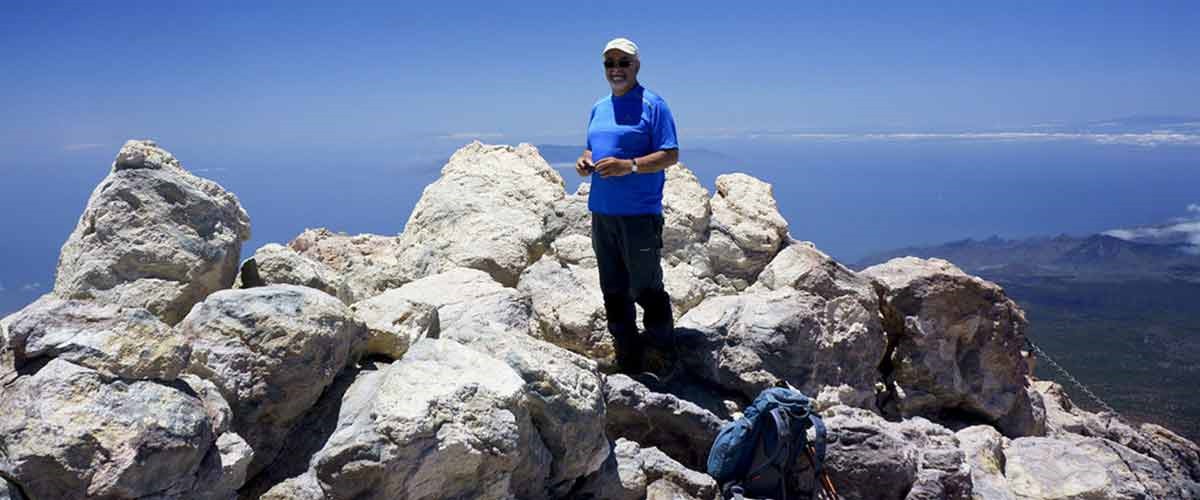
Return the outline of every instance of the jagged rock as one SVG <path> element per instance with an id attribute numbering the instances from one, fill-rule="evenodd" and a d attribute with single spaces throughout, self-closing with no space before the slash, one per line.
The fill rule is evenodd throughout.
<path id="1" fill-rule="evenodd" d="M 326 495 L 316 478 L 311 474 L 305 474 L 297 477 L 288 479 L 276 485 L 268 491 L 258 498 L 260 500 L 325 500 L 331 497 Z"/>
<path id="2" fill-rule="evenodd" d="M 766 266 L 759 275 L 758 279 L 749 291 L 791 289 L 802 290 L 829 300 L 848 295 L 856 298 L 867 307 L 877 309 L 879 304 L 878 292 L 870 279 L 855 273 L 815 247 L 811 242 L 790 240 Z"/>
<path id="3" fill-rule="evenodd" d="M 369 234 L 351 235 L 332 232 L 327 229 L 307 229 L 287 245 L 303 256 L 328 267 L 340 276 L 341 282 L 337 294 L 345 303 L 350 304 L 373 297 L 389 289 L 397 287 L 412 279 L 401 270 L 399 256 L 403 248 L 398 237 Z"/>
<path id="4" fill-rule="evenodd" d="M 884 308 L 885 325 L 894 346 L 889 377 L 894 381 L 896 406 L 902 415 L 936 415 L 952 412 L 997 425 L 1007 436 L 1037 435 L 1044 432 L 1044 422 L 1035 421 L 1032 403 L 1027 392 L 1027 366 L 1021 352 L 1024 345 L 1026 322 L 1023 311 L 996 284 L 966 274 L 946 260 L 906 257 L 868 268 L 860 274 L 879 280 L 887 287 Z"/>
<path id="5" fill-rule="evenodd" d="M 215 293 L 194 308 L 178 327 L 180 333 L 193 340 L 193 351 L 188 372 L 212 381 L 232 408 L 234 430 L 246 439 L 256 454 L 248 472 L 252 477 L 273 460 L 291 426 L 310 407 L 348 361 L 351 347 L 365 338 L 365 328 L 354 319 L 348 308 L 334 297 L 310 288 L 291 285 L 272 285 L 241 290 L 228 290 Z"/>
<path id="6" fill-rule="evenodd" d="M 574 194 L 569 194 L 554 202 L 552 211 L 546 222 L 546 229 L 548 234 L 553 235 L 555 239 L 561 239 L 573 236 L 582 236 L 588 240 L 588 246 L 590 250 L 591 218 L 591 213 L 588 207 L 588 198 L 590 190 L 590 182 L 581 183 Z"/>
<path id="7" fill-rule="evenodd" d="M 214 182 L 195 176 L 183 169 L 175 157 L 151 141 L 128 141 L 118 154 L 110 174 L 94 190 L 76 228 L 62 248 L 53 293 L 61 298 L 94 300 L 147 309 L 169 324 L 175 324 L 198 302 L 211 293 L 230 286 L 236 274 L 241 244 L 250 237 L 249 219 L 236 197 Z"/>
<path id="8" fill-rule="evenodd" d="M 535 337 L 588 357 L 605 365 L 612 365 L 613 351 L 612 337 L 608 333 L 597 269 L 566 264 L 549 254 L 522 272 L 517 289 L 531 298 Z"/>
<path id="9" fill-rule="evenodd" d="M 711 271 L 707 266 L 707 261 L 698 253 L 693 261 L 669 264 L 665 258 L 663 263 L 664 281 L 664 287 L 670 296 L 673 307 L 673 315 L 678 319 L 701 303 L 705 298 L 718 295 L 727 295 L 736 293 L 736 289 L 731 285 L 720 286 L 711 276 Z"/>
<path id="10" fill-rule="evenodd" d="M 1170 481 L 1190 488 L 1200 488 L 1200 446 L 1157 425 L 1145 424 L 1136 429 L 1123 421 L 1116 415 L 1109 413 L 1092 413 L 1076 406 L 1059 384 L 1048 381 L 1035 381 L 1031 386 L 1045 401 L 1047 420 L 1047 436 L 1069 440 L 1084 437 L 1098 438 L 1121 445 L 1133 451 L 1151 458 L 1161 464 L 1170 475 L 1175 476 Z"/>
<path id="11" fill-rule="evenodd" d="M 556 239 L 551 246 L 554 257 L 563 264 L 589 268 L 592 274 L 596 273 L 597 264 L 590 236 L 573 234 Z"/>
<path id="12" fill-rule="evenodd" d="M 19 312 L 6 319 L 4 331 L 5 342 L 12 353 L 14 370 L 40 358 L 61 358 L 75 364 L 97 370 L 104 376 L 112 378 L 174 380 L 187 364 L 191 347 L 167 325 L 145 309 L 77 300 L 63 300 L 50 295 L 45 295 Z"/>
<path id="13" fill-rule="evenodd" d="M 608 452 L 607 440 L 604 433 L 605 410 L 602 385 L 594 362 L 549 343 L 531 337 L 531 309 L 529 297 L 512 288 L 503 287 L 483 271 L 459 268 L 409 283 L 392 292 L 403 298 L 437 307 L 441 329 L 440 338 L 455 340 L 470 348 L 502 360 L 515 370 L 525 382 L 524 390 L 529 396 L 534 424 L 554 459 L 550 480 L 551 488 L 558 497 L 577 479 L 598 470 Z"/>
<path id="14" fill-rule="evenodd" d="M 779 250 L 788 233 L 788 225 L 779 212 L 769 184 L 745 174 L 738 173 L 719 176 L 716 181 L 716 192 L 711 201 L 710 235 L 706 246 L 713 263 L 714 272 L 732 279 L 739 279 L 748 284 L 754 281 L 760 272 Z"/>
<path id="15" fill-rule="evenodd" d="M 427 304 L 414 302 L 386 292 L 380 295 L 354 304 L 350 307 L 356 317 L 366 325 L 368 336 L 364 349 L 366 354 L 378 354 L 393 359 L 400 359 L 412 344 L 422 338 L 437 338 L 440 330 L 436 307 Z"/>
<path id="16" fill-rule="evenodd" d="M 212 427 L 214 435 L 221 435 L 232 429 L 233 413 L 229 404 L 221 394 L 219 388 L 210 381 L 191 374 L 182 374 L 179 379 L 199 398 Z"/>
<path id="17" fill-rule="evenodd" d="M 324 494 L 310 467 L 313 457 L 325 450 L 333 433 L 351 426 L 359 426 L 360 432 L 371 425 L 370 413 L 373 409 L 374 399 L 379 393 L 386 369 L 392 363 L 379 361 L 365 361 L 341 372 L 333 382 L 293 428 L 276 459 L 239 492 L 242 498 L 269 498 L 268 490 L 281 495 L 283 491 L 298 488 L 308 490 L 309 480 L 315 485 L 316 498 L 324 498 Z"/>
<path id="18" fill-rule="evenodd" d="M 1035 437 L 1013 439 L 1005 451 L 1006 457 L 1005 475 L 1015 496 L 1020 499 L 1066 499 L 1077 498 L 1100 499 L 1167 498 L 1198 498 L 1200 487 L 1194 482 L 1182 480 L 1165 469 L 1156 461 L 1114 442 L 1093 438 L 1063 439 Z"/>
<path id="19" fill-rule="evenodd" d="M 612 452 L 602 469 L 588 478 L 570 497 L 585 500 L 636 500 L 653 498 L 679 500 L 715 500 L 720 498 L 716 482 L 705 474 L 688 469 L 658 449 L 653 447 L 643 448 L 636 442 L 621 438 L 614 441 Z"/>
<path id="20" fill-rule="evenodd" d="M 628 376 L 619 374 L 610 376 L 605 380 L 605 393 L 607 404 L 607 433 L 610 439 L 624 438 L 635 441 L 643 445 L 656 447 L 691 469 L 704 469 L 709 451 L 723 423 L 716 415 L 689 401 L 682 400 L 671 394 L 655 392 Z"/>
<path id="21" fill-rule="evenodd" d="M 1030 388 L 1040 395 L 1045 409 L 1045 421 L 1046 435 L 1053 437 L 1071 437 L 1075 435 L 1087 435 L 1087 429 L 1085 422 L 1090 413 L 1077 409 L 1062 386 L 1052 381 L 1033 381 Z"/>
<path id="22" fill-rule="evenodd" d="M 423 339 L 412 346 L 404 358 L 386 368 L 370 411 L 351 414 L 351 423 L 340 424 L 325 446 L 311 461 L 313 474 L 332 498 L 438 499 L 443 498 L 544 498 L 550 459 L 531 420 L 521 377 L 503 362 L 445 339 Z"/>
<path id="23" fill-rule="evenodd" d="M 21 492 L 20 488 L 15 484 L 3 478 L 0 478 L 0 500 L 26 500 L 26 497 Z"/>
<path id="24" fill-rule="evenodd" d="M 966 499 L 971 496 L 971 476 L 959 443 L 951 431 L 922 418 L 916 418 L 899 422 L 888 422 L 870 411 L 844 406 L 837 406 L 825 412 L 825 421 L 831 431 L 829 435 L 829 449 L 826 461 L 829 476 L 843 499 L 884 499 L 925 498 Z"/>
<path id="25" fill-rule="evenodd" d="M 665 173 L 666 179 L 663 192 L 663 213 L 664 221 L 663 232 L 664 258 L 672 265 L 682 262 L 691 262 L 695 257 L 708 258 L 701 245 L 708 239 L 708 229 L 712 213 L 708 192 L 701 184 L 693 172 L 680 163 L 666 169 Z"/>
<path id="26" fill-rule="evenodd" d="M 417 278 L 432 275 L 457 267 L 475 268 L 487 272 L 497 281 L 507 286 L 515 286 L 521 272 L 544 253 L 553 238 L 546 223 L 547 216 L 565 195 L 563 178 L 538 153 L 535 147 L 524 143 L 516 147 L 484 145 L 476 141 L 455 152 L 443 168 L 441 178 L 425 188 L 400 237 L 402 247 L 401 262 L 408 275 Z"/>
<path id="27" fill-rule="evenodd" d="M 14 480 L 31 498 L 191 498 L 193 489 L 208 487 L 197 483 L 197 477 L 204 474 L 200 465 L 216 439 L 201 402 L 178 388 L 153 381 L 108 380 L 97 371 L 54 358 L 34 374 L 23 376 L 0 390 L 0 451 L 0 476 Z"/>
<path id="28" fill-rule="evenodd" d="M 965 455 L 966 463 L 971 466 L 972 496 L 973 500 L 1012 500 L 1016 498 L 1009 487 L 1004 474 L 1006 459 L 1004 454 L 1005 438 L 991 426 L 977 425 L 960 430 L 955 434 Z"/>
<path id="29" fill-rule="evenodd" d="M 1193 442 L 1159 425 L 1146 423 L 1139 427 L 1141 435 L 1145 437 L 1147 443 L 1143 445 L 1130 442 L 1126 445 L 1137 451 L 1149 455 L 1164 464 L 1169 470 L 1176 471 L 1193 482 L 1200 483 L 1200 446 Z"/>
<path id="30" fill-rule="evenodd" d="M 698 376 L 723 388 L 741 393 L 749 401 L 762 390 L 784 379 L 812 396 L 825 386 L 848 387 L 842 396 L 846 404 L 869 408 L 874 406 L 877 368 L 884 355 L 885 341 L 871 325 L 877 321 L 877 312 L 866 308 L 852 295 L 828 300 L 804 291 L 780 290 L 709 298 L 677 321 L 677 337 L 682 359 Z"/>
<path id="31" fill-rule="evenodd" d="M 235 288 L 248 288 L 276 284 L 289 284 L 313 288 L 345 300 L 349 293 L 342 293 L 341 277 L 329 266 L 304 256 L 295 250 L 275 243 L 270 243 L 258 249 L 252 257 L 242 264 Z"/>
<path id="32" fill-rule="evenodd" d="M 411 302 L 431 305 L 438 309 L 439 327 L 443 335 L 452 331 L 469 337 L 475 330 L 499 330 L 528 334 L 531 330 L 532 312 L 528 296 L 513 288 L 506 287 L 498 283 L 485 272 L 476 269 L 456 268 L 442 273 L 417 280 L 387 292 L 389 300 L 407 300 Z"/>
<path id="33" fill-rule="evenodd" d="M 190 498 L 198 500 L 227 500 L 236 497 L 236 492 L 246 482 L 248 470 L 254 456 L 254 451 L 241 436 L 233 432 L 226 432 L 219 436 L 214 447 L 210 448 L 201 467 L 203 472 L 198 479 L 196 489 Z"/>
<path id="34" fill-rule="evenodd" d="M 16 313 L 0 318 L 0 387 L 5 386 L 19 375 L 15 352 L 13 348 L 9 346 L 9 324 L 16 318 Z"/>

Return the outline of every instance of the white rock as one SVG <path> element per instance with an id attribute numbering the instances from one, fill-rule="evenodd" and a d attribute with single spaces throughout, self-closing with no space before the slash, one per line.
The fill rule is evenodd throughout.
<path id="1" fill-rule="evenodd" d="M 443 168 L 441 178 L 425 188 L 408 221 L 400 238 L 402 247 L 401 262 L 407 274 L 415 278 L 436 274 L 459 266 L 483 270 L 504 285 L 515 286 L 520 272 L 544 252 L 553 238 L 546 223 L 547 216 L 565 195 L 563 178 L 538 154 L 536 147 L 526 144 L 515 147 L 486 145 L 476 142 L 459 149 Z"/>
<path id="2" fill-rule="evenodd" d="M 350 307 L 356 317 L 366 325 L 368 332 L 368 338 L 364 348 L 366 353 L 383 355 L 393 359 L 400 359 L 411 345 L 421 338 L 436 338 L 440 330 L 438 317 L 436 308 L 430 305 L 411 301 L 400 296 L 393 290 L 354 304 Z"/>
<path id="3" fill-rule="evenodd" d="M 822 387 L 847 385 L 853 389 L 844 403 L 873 409 L 879 364 L 885 353 L 885 341 L 878 329 L 869 327 L 877 312 L 867 309 L 853 296 L 843 296 L 830 300 L 802 291 L 783 289 L 761 293 L 711 297 L 687 313 L 677 324 L 677 339 L 683 361 L 700 377 L 752 400 L 762 390 L 785 380 L 812 396 L 818 395 Z"/>
<path id="4" fill-rule="evenodd" d="M 371 498 L 406 499 L 543 497 L 549 463 L 530 419 L 521 377 L 504 363 L 445 339 L 424 339 L 416 343 L 404 358 L 385 369 L 384 378 L 368 415 L 362 416 L 357 424 L 341 426 L 312 461 L 313 473 L 326 491 L 335 491 L 338 498 Z M 530 468 L 525 466 L 529 460 L 541 461 Z"/>
<path id="5" fill-rule="evenodd" d="M 529 297 L 512 288 L 503 287 L 481 271 L 459 268 L 412 282 L 395 292 L 404 298 L 437 306 L 441 329 L 440 338 L 455 340 L 473 349 L 504 361 L 522 377 L 531 403 L 531 414 L 538 431 L 553 457 L 553 468 L 549 482 L 556 495 L 565 494 L 575 480 L 599 469 L 608 453 L 607 439 L 604 434 L 605 411 L 602 385 L 594 362 L 549 343 L 531 337 L 531 307 Z"/>
<path id="6" fill-rule="evenodd" d="M 788 225 L 779 212 L 770 184 L 741 173 L 718 176 L 716 183 L 717 190 L 711 201 L 711 230 L 708 247 L 715 273 L 730 277 L 753 281 L 766 264 L 774 257 L 787 237 Z"/>
<path id="7" fill-rule="evenodd" d="M 399 256 L 403 248 L 398 237 L 369 234 L 348 235 L 321 228 L 306 230 L 287 245 L 303 256 L 326 266 L 339 275 L 341 282 L 336 295 L 348 304 L 371 298 L 389 289 L 397 287 L 414 278 L 405 274 L 401 268 Z"/>
<path id="8" fill-rule="evenodd" d="M 151 141 L 128 141 L 118 154 L 111 173 L 94 190 L 76 228 L 62 248 L 53 293 L 62 298 L 92 300 L 148 309 L 169 324 L 176 324 L 193 305 L 211 293 L 231 286 L 236 275 L 241 243 L 250 238 L 249 219 L 236 197 L 214 182 L 195 176 L 184 170 L 174 157 Z"/>
<path id="9" fill-rule="evenodd" d="M 270 243 L 258 249 L 252 257 L 242 264 L 235 288 L 247 288 L 275 284 L 292 284 L 316 289 L 340 298 L 347 298 L 342 290 L 342 279 L 332 268 L 302 255 L 293 249 L 274 243 Z"/>
<path id="10" fill-rule="evenodd" d="M 353 344 L 364 342 L 365 330 L 345 305 L 332 296 L 310 288 L 291 285 L 272 285 L 242 290 L 228 290 L 216 293 L 197 306 L 178 326 L 179 332 L 193 340 L 193 352 L 188 372 L 212 381 L 232 408 L 234 430 L 248 442 L 256 453 L 249 473 L 252 477 L 273 460 L 290 429 L 348 362 Z"/>
<path id="11" fill-rule="evenodd" d="M 94 369 L 106 376 L 116 378 L 174 380 L 188 363 L 191 346 L 167 325 L 145 309 L 77 300 L 63 300 L 50 295 L 45 295 L 19 312 L 6 319 L 5 341 L 12 354 L 15 369 L 37 358 L 62 358 L 78 365 Z"/>
<path id="12" fill-rule="evenodd" d="M 0 416 L 0 475 L 14 480 L 32 498 L 136 498 L 156 494 L 161 498 L 189 498 L 201 469 L 202 461 L 216 439 L 200 400 L 182 391 L 156 382 L 115 380 L 107 383 L 99 372 L 59 359 L 52 359 L 35 374 L 23 376 L 0 390 Z"/>
<path id="13" fill-rule="evenodd" d="M 1023 356 L 1027 323 L 1023 312 L 996 284 L 968 275 L 945 260 L 905 257 L 865 269 L 861 274 L 878 280 L 887 286 L 884 307 L 885 325 L 894 339 L 893 371 L 891 375 L 901 395 L 895 402 L 903 415 L 933 415 L 947 408 L 973 413 L 984 421 L 995 422 L 1007 436 L 1024 436 L 1044 433 L 1044 421 L 1035 420 L 1032 403 L 1027 392 L 1028 367 Z"/>

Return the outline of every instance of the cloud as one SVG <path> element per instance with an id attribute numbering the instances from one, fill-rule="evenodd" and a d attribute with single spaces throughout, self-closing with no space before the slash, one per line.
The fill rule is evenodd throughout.
<path id="1" fill-rule="evenodd" d="M 69 152 L 81 151 L 94 149 L 106 147 L 106 144 L 94 143 L 80 143 L 76 144 L 68 144 L 63 146 L 63 150 Z"/>
<path id="2" fill-rule="evenodd" d="M 440 136 L 439 137 L 443 139 L 451 139 L 455 140 L 470 139 L 495 139 L 504 137 L 504 133 L 494 132 L 453 132 L 448 134 Z"/>
<path id="3" fill-rule="evenodd" d="M 41 290 L 43 287 L 40 282 L 34 282 L 32 283 L 27 283 L 21 287 L 21 291 L 29 292 L 34 291 Z"/>
<path id="4" fill-rule="evenodd" d="M 6 289 L 3 284 L 4 283 L 0 283 L 0 292 L 2 292 L 6 291 Z"/>
<path id="5" fill-rule="evenodd" d="M 1151 147 L 1162 145 L 1200 145 L 1200 134 L 1182 133 L 1164 130 L 1145 133 L 1086 133 L 1021 131 L 1003 132 L 906 133 L 788 133 L 772 132 L 747 134 L 749 139 L 851 141 L 964 141 L 987 142 L 1042 142 L 1063 141 L 1090 142 L 1100 144 L 1118 144 Z"/>
<path id="6" fill-rule="evenodd" d="M 228 171 L 228 168 L 224 167 L 213 167 L 211 168 L 203 168 L 191 170 L 192 173 L 219 172 Z"/>
<path id="7" fill-rule="evenodd" d="M 1188 204 L 1187 211 L 1194 215 L 1187 217 L 1174 218 L 1166 224 L 1131 228 L 1122 228 L 1105 231 L 1103 234 L 1129 241 L 1156 244 L 1166 244 L 1183 245 L 1185 251 L 1195 254 L 1200 254 L 1200 204 Z"/>

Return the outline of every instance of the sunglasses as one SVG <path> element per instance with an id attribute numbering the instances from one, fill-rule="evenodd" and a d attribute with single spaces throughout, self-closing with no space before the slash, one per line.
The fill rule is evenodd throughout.
<path id="1" fill-rule="evenodd" d="M 608 60 L 603 61 L 604 67 L 610 69 L 615 67 L 626 68 L 630 67 L 633 61 L 626 59 L 618 61 Z"/>

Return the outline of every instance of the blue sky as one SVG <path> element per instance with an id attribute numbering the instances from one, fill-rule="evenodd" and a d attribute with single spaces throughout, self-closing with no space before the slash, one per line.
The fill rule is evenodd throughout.
<path id="1" fill-rule="evenodd" d="M 651 2 L 633 3 L 527 2 L 343 2 L 7 2 L 0 7 L 0 147 L 29 156 L 97 148 L 113 151 L 125 138 L 149 136 L 168 144 L 237 148 L 453 142 L 475 135 L 492 142 L 579 142 L 590 103 L 607 91 L 597 53 L 609 37 L 629 36 L 643 47 L 642 81 L 672 104 L 684 142 L 757 133 L 976 132 L 1033 132 L 1130 116 L 1200 116 L 1200 2 L 820 2 Z"/>
<path id="2" fill-rule="evenodd" d="M 683 158 L 708 183 L 719 173 L 742 170 L 770 182 L 794 235 L 848 261 L 881 249 L 997 234 L 1005 237 L 1126 230 L 1195 215 L 1184 209 L 1200 200 L 1200 2 L 653 2 L 608 4 L 572 2 L 223 2 L 219 1 L 69 2 L 6 0 L 0 3 L 0 288 L 0 313 L 22 306 L 50 287 L 58 251 L 121 144 L 129 138 L 155 138 L 192 170 L 233 190 L 251 215 L 254 235 L 242 255 L 267 242 L 286 242 L 307 227 L 396 235 L 416 200 L 450 153 L 475 137 L 491 143 L 582 144 L 590 104 L 607 93 L 598 52 L 612 36 L 632 37 L 643 49 L 642 82 L 668 100 L 677 119 Z"/>

